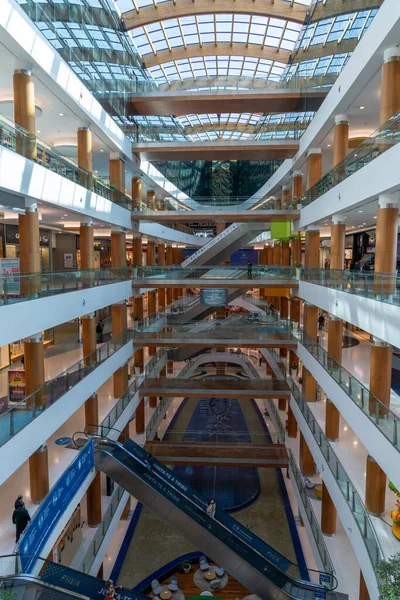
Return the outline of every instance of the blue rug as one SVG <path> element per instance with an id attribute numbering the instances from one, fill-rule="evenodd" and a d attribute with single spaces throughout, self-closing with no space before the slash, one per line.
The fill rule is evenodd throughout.
<path id="1" fill-rule="evenodd" d="M 257 468 L 196 466 L 177 466 L 173 469 L 179 477 L 201 493 L 207 498 L 215 497 L 219 507 L 228 512 L 240 510 L 252 503 L 258 496 L 260 492 L 260 482 Z M 238 442 L 249 443 L 251 439 L 244 416 L 239 403 L 236 399 L 220 398 L 202 398 L 198 403 L 191 417 L 183 441 L 216 442 Z M 167 433 L 164 439 L 168 442 L 169 437 Z"/>

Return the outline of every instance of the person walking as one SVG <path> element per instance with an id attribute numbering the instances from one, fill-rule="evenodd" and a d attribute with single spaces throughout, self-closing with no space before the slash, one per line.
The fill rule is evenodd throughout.
<path id="1" fill-rule="evenodd" d="M 215 513 L 216 509 L 216 502 L 215 498 L 212 498 L 208 501 L 206 509 L 206 513 L 209 517 L 214 518 Z"/>
<path id="2" fill-rule="evenodd" d="M 96 326 L 96 339 L 97 343 L 102 343 L 103 339 L 103 329 L 104 327 L 102 321 L 99 321 Z"/>
<path id="3" fill-rule="evenodd" d="M 13 524 L 15 524 L 16 528 L 16 543 L 18 542 L 21 535 L 24 531 L 30 521 L 30 516 L 22 500 L 22 505 L 15 509 L 13 513 L 12 520 Z"/>
<path id="4" fill-rule="evenodd" d="M 14 509 L 16 509 L 24 506 L 23 497 L 22 495 L 19 495 L 15 501 L 14 505 Z"/>
<path id="5" fill-rule="evenodd" d="M 322 313 L 321 313 L 318 318 L 318 326 L 319 330 L 322 330 L 324 326 L 325 322 L 325 318 Z"/>
<path id="6" fill-rule="evenodd" d="M 252 279 L 252 263 L 249 261 L 248 260 L 247 267 L 247 275 L 249 279 Z"/>

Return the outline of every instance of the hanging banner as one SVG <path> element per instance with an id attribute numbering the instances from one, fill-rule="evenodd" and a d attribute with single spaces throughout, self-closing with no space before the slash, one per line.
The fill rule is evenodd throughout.
<path id="1" fill-rule="evenodd" d="M 47 495 L 36 512 L 19 545 L 19 552 L 27 556 L 21 556 L 22 567 L 25 573 L 29 573 L 36 561 L 34 556 L 40 556 L 42 551 L 58 522 L 83 483 L 94 467 L 94 449 L 93 440 L 89 440 L 80 451 L 77 457 L 64 472 Z"/>
<path id="2" fill-rule="evenodd" d="M 225 288 L 202 288 L 200 291 L 200 305 L 207 307 L 219 307 L 228 305 L 228 290 Z"/>
<path id="3" fill-rule="evenodd" d="M 25 371 L 17 370 L 9 370 L 8 373 L 8 396 L 10 401 L 15 402 L 19 402 L 26 397 L 26 386 Z"/>

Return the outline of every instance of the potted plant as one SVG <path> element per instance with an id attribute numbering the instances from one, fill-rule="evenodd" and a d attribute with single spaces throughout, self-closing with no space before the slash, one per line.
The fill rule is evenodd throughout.
<path id="1" fill-rule="evenodd" d="M 133 318 L 133 329 L 138 329 L 138 324 L 139 320 L 138 316 L 134 315 Z"/>
<path id="2" fill-rule="evenodd" d="M 302 383 L 302 377 L 299 377 L 298 382 L 301 386 Z"/>
<path id="3" fill-rule="evenodd" d="M 294 317 L 292 321 L 294 329 L 297 329 L 299 324 L 299 320 L 298 317 Z"/>
<path id="4" fill-rule="evenodd" d="M 400 596 L 400 552 L 390 556 L 388 560 L 380 562 L 375 568 L 375 573 L 378 580 L 378 588 L 381 600 L 399 600 Z"/>
<path id="5" fill-rule="evenodd" d="M 296 279 L 300 279 L 301 278 L 302 264 L 303 263 L 297 262 L 296 262 L 294 266 L 295 266 L 296 272 Z"/>
<path id="6" fill-rule="evenodd" d="M 135 375 L 138 376 L 140 375 L 140 370 L 141 366 L 140 363 L 136 362 L 134 363 Z"/>
<path id="7" fill-rule="evenodd" d="M 297 376 L 298 368 L 298 364 L 296 362 L 292 362 L 290 365 L 291 374 L 292 378 L 295 378 Z"/>
<path id="8" fill-rule="evenodd" d="M 138 269 L 137 264 L 133 264 L 132 267 L 133 273 L 133 277 L 134 279 L 138 277 Z"/>
<path id="9" fill-rule="evenodd" d="M 182 562 L 184 563 L 181 563 L 180 567 L 183 572 L 183 573 L 188 574 L 191 570 L 191 563 L 187 562 Z"/>

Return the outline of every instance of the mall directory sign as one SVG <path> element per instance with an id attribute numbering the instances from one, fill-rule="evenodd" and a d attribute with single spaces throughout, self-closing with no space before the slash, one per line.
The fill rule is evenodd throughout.
<path id="1" fill-rule="evenodd" d="M 210 307 L 219 307 L 228 305 L 228 290 L 225 288 L 210 288 L 206 289 L 202 288 L 200 291 L 200 302 L 201 306 Z"/>

